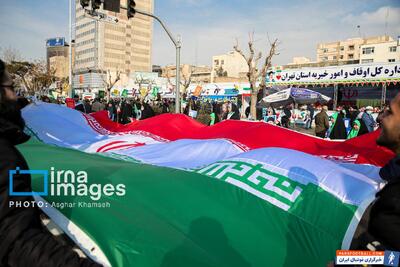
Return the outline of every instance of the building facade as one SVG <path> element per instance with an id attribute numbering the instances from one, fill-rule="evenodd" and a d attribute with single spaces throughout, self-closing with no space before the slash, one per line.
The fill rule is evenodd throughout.
<path id="1" fill-rule="evenodd" d="M 397 41 L 392 41 L 381 43 L 376 43 L 366 44 L 361 46 L 360 55 L 360 63 L 379 63 L 396 62 L 400 62 L 400 36 Z"/>
<path id="2" fill-rule="evenodd" d="M 69 44 L 63 41 L 61 45 L 52 45 L 47 41 L 46 48 L 46 58 L 47 66 L 48 70 L 54 70 L 57 79 L 69 78 Z M 72 58 L 74 58 L 74 42 L 72 45 Z M 49 40 L 65 39 L 63 38 L 54 38 Z"/>
<path id="3" fill-rule="evenodd" d="M 103 10 L 101 6 L 98 12 L 106 15 L 109 20 L 96 20 L 87 15 L 80 5 L 80 1 L 76 0 L 76 23 L 75 32 L 76 54 L 74 69 L 74 88 L 89 89 L 101 89 L 103 86 L 100 77 L 110 72 L 114 80 L 119 72 L 121 80 L 117 83 L 127 83 L 131 73 L 138 71 L 143 71 L 147 72 L 151 71 L 151 54 L 153 29 L 153 20 L 149 17 L 138 14 L 136 14 L 134 18 L 128 19 L 126 9 L 121 9 L 119 13 Z M 148 12 L 153 13 L 153 0 L 137 0 L 136 3 L 137 8 Z M 96 76 L 94 84 L 88 78 L 88 76 Z M 127 0 L 121 0 L 121 6 L 127 6 Z"/>
<path id="4" fill-rule="evenodd" d="M 214 82 L 217 77 L 223 77 L 240 78 L 240 73 L 248 72 L 248 66 L 246 61 L 237 51 L 232 51 L 228 53 L 221 55 L 213 56 L 212 60 L 212 64 L 211 81 Z"/>
<path id="5" fill-rule="evenodd" d="M 191 83 L 198 84 L 202 84 L 211 82 L 211 68 L 208 66 L 196 66 L 188 64 L 184 64 L 182 65 L 181 66 L 181 79 L 183 80 L 187 80 L 190 75 L 191 77 Z M 170 65 L 162 68 L 162 77 L 175 80 L 176 74 L 176 66 L 174 65 Z"/>
<path id="6" fill-rule="evenodd" d="M 349 61 L 360 60 L 360 51 L 362 45 L 371 44 L 383 43 L 393 41 L 393 39 L 389 36 L 385 35 L 385 36 L 370 37 L 364 38 L 352 38 L 345 40 L 326 43 L 321 43 L 317 45 L 317 63 L 322 62 L 334 61 L 337 62 Z"/>

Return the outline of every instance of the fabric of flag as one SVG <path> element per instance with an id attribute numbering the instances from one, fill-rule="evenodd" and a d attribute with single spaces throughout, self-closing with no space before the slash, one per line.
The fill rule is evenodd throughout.
<path id="1" fill-rule="evenodd" d="M 104 112 L 88 115 L 54 104 L 35 103 L 26 107 L 23 112 L 29 132 L 38 139 L 19 146 L 31 169 L 47 169 L 51 166 L 60 170 L 87 171 L 89 185 L 125 184 L 126 194 L 118 197 L 104 194 L 96 202 L 88 196 L 43 196 L 48 205 L 42 208 L 91 257 L 106 265 L 123 266 L 324 266 L 334 258 L 336 249 L 348 248 L 359 219 L 379 188 L 381 181 L 378 174 L 379 168 L 394 155 L 374 144 L 377 132 L 342 142 L 327 141 L 263 123 L 236 121 L 227 121 L 211 126 L 204 126 L 186 116 L 167 114 L 125 125 L 116 124 L 108 120 Z M 108 208 L 87 208 L 77 205 L 84 202 L 109 203 Z M 35 191 L 43 189 L 43 180 L 34 176 L 32 183 Z M 74 207 L 65 206 L 61 203 L 77 203 Z"/>

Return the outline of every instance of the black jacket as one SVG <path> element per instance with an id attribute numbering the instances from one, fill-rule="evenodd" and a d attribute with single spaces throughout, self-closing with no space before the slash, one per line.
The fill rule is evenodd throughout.
<path id="1" fill-rule="evenodd" d="M 76 252 L 74 252 L 70 246 L 60 244 L 54 237 L 42 224 L 40 218 L 40 211 L 37 207 L 30 206 L 26 208 L 20 207 L 16 207 L 10 203 L 18 201 L 34 201 L 31 196 L 9 196 L 9 170 L 15 170 L 17 166 L 22 170 L 29 170 L 28 166 L 24 158 L 14 146 L 30 139 L 18 126 L 0 117 L 0 266 L 90 266 L 101 266 L 88 259 L 79 258 Z M 12 179 L 14 192 L 32 192 L 30 175 L 24 174 L 15 174 Z"/>
<path id="2" fill-rule="evenodd" d="M 380 170 L 380 177 L 388 182 L 387 183 L 382 190 L 377 193 L 376 197 L 377 197 L 371 208 L 370 217 L 368 228 L 368 232 L 380 242 L 385 249 L 390 250 L 400 251 L 400 155 L 398 155 Z"/>
<path id="3" fill-rule="evenodd" d="M 149 104 L 145 103 L 144 105 L 143 103 L 144 110 L 143 108 L 142 115 L 141 119 L 145 119 L 155 116 L 154 110 L 153 110 Z"/>
<path id="4" fill-rule="evenodd" d="M 85 113 L 85 107 L 83 103 L 78 103 L 77 105 L 76 103 L 75 110 L 76 110 L 80 111 L 84 113 Z"/>
<path id="5" fill-rule="evenodd" d="M 344 118 L 343 113 L 341 112 L 339 112 L 334 126 L 330 134 L 330 139 L 343 139 L 343 140 L 347 138 L 347 135 L 345 126 L 343 118 Z"/>
<path id="6" fill-rule="evenodd" d="M 127 102 L 123 102 L 121 105 L 121 111 L 119 119 L 119 123 L 126 124 L 131 122 L 129 118 L 132 117 L 132 106 L 131 104 Z"/>

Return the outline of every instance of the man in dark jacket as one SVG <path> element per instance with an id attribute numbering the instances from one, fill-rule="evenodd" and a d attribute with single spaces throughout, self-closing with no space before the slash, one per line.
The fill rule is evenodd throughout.
<path id="1" fill-rule="evenodd" d="M 370 132 L 374 131 L 374 127 L 376 126 L 376 123 L 372 115 L 373 110 L 372 106 L 367 106 L 366 109 L 361 118 L 362 120 L 365 124 L 368 130 L 368 132 Z"/>
<path id="2" fill-rule="evenodd" d="M 0 59 L 0 179 L 0 266 L 75 266 L 100 266 L 91 260 L 80 258 L 77 253 L 73 251 L 72 247 L 59 243 L 54 237 L 42 224 L 40 218 L 40 211 L 36 206 L 30 205 L 27 207 L 17 207 L 11 204 L 16 202 L 29 203 L 35 202 L 31 196 L 10 196 L 9 191 L 9 171 L 19 168 L 22 170 L 29 170 L 27 164 L 21 153 L 17 150 L 15 146 L 28 140 L 30 137 L 23 132 L 24 126 L 24 122 L 17 101 L 12 79 L 5 69 L 5 65 Z M 13 188 L 15 192 L 32 192 L 30 175 L 17 172 L 13 177 Z"/>
<path id="3" fill-rule="evenodd" d="M 326 132 L 329 128 L 329 120 L 328 116 L 326 112 L 328 108 L 327 106 L 323 106 L 321 109 L 320 105 L 317 109 L 321 111 L 315 116 L 315 130 L 316 136 L 323 138 L 325 138 L 326 134 Z"/>
<path id="4" fill-rule="evenodd" d="M 162 103 L 162 113 L 168 113 L 170 112 L 169 103 L 168 105 L 168 100 L 164 99 Z"/>
<path id="5" fill-rule="evenodd" d="M 77 110 L 85 113 L 85 108 L 84 104 L 80 101 L 80 99 L 78 95 L 76 95 L 74 96 L 75 106 L 75 110 Z"/>
<path id="6" fill-rule="evenodd" d="M 89 99 L 85 99 L 84 102 L 84 107 L 85 113 L 89 114 L 90 113 L 92 112 L 92 109 Z"/>
<path id="7" fill-rule="evenodd" d="M 141 119 L 145 119 L 155 116 L 154 110 L 152 108 L 147 102 L 143 102 L 142 107 L 142 114 Z"/>
<path id="8" fill-rule="evenodd" d="M 282 117 L 281 118 L 281 122 L 283 127 L 288 128 L 289 128 L 289 122 L 291 117 L 291 113 L 290 109 L 291 107 L 292 106 L 288 105 L 284 107 L 283 112 L 284 113 Z"/>

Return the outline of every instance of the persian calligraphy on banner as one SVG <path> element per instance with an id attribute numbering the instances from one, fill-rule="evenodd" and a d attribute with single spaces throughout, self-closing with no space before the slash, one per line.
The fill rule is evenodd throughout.
<path id="1" fill-rule="evenodd" d="M 400 63 L 383 63 L 381 64 L 360 64 L 354 65 L 336 66 L 316 68 L 308 68 L 272 71 L 266 78 L 266 83 L 279 83 L 302 82 L 320 82 L 359 81 L 378 80 L 387 79 L 394 80 L 400 79 Z"/>

